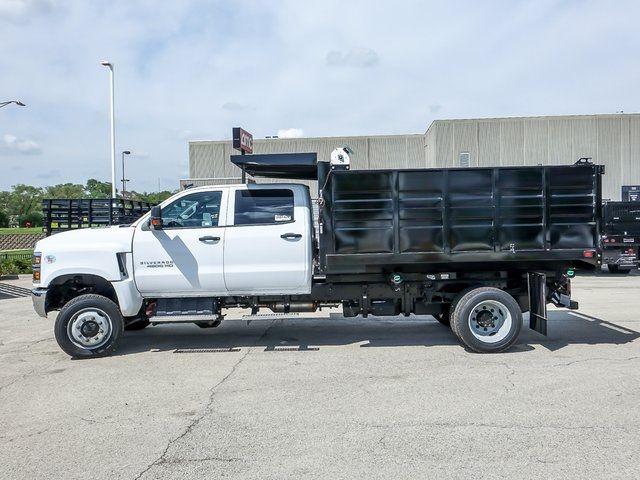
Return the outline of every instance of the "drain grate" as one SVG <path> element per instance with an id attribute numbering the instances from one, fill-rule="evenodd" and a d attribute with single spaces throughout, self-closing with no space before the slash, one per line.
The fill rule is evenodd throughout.
<path id="1" fill-rule="evenodd" d="M 252 315 L 248 314 L 242 316 L 242 319 L 248 320 L 273 319 L 282 319 L 299 318 L 299 312 L 292 312 L 290 313 L 281 313 L 259 314 Z"/>
<path id="2" fill-rule="evenodd" d="M 204 348 L 182 349 L 177 349 L 172 353 L 224 353 L 239 352 L 242 350 L 237 347 L 229 347 L 227 348 Z"/>
<path id="3" fill-rule="evenodd" d="M 289 351 L 319 351 L 319 347 L 297 346 L 277 346 L 272 348 L 266 347 L 268 348 L 264 350 L 266 351 L 277 351 L 275 352 L 282 351 L 286 352 Z"/>

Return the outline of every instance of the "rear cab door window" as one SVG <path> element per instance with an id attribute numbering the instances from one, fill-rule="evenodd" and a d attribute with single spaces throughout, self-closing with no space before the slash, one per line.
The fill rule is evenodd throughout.
<path id="1" fill-rule="evenodd" d="M 271 225 L 285 223 L 294 221 L 294 194 L 292 190 L 288 189 L 265 189 L 261 190 L 236 190 L 235 195 L 234 225 Z"/>

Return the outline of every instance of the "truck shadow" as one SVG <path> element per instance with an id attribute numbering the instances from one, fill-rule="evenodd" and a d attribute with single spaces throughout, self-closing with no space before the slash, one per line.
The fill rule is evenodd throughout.
<path id="1" fill-rule="evenodd" d="M 290 350 L 315 350 L 333 346 L 358 345 L 362 348 L 448 345 L 458 345 L 458 341 L 450 329 L 428 316 L 404 319 L 345 318 L 280 320 L 255 320 L 248 325 L 244 320 L 226 320 L 219 328 L 203 329 L 191 324 L 177 324 L 153 326 L 139 332 L 127 332 L 115 355 L 123 355 L 153 351 L 182 351 L 187 352 L 204 351 L 236 351 L 243 348 L 256 347 L 269 351 Z M 553 352 L 571 344 L 625 344 L 640 337 L 640 333 L 604 320 L 584 314 L 564 311 L 549 312 L 548 332 L 547 337 L 529 329 L 526 317 L 519 342 L 506 353 L 519 353 L 532 350 L 534 345 L 540 345 Z"/>

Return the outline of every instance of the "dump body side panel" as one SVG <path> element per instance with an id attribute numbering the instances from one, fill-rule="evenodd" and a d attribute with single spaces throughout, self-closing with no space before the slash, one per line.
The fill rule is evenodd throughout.
<path id="1" fill-rule="evenodd" d="M 351 171 L 320 168 L 319 182 L 322 198 L 320 238 L 320 271 L 324 274 L 405 271 L 445 271 L 482 268 L 552 269 L 575 263 L 582 267 L 592 267 L 598 263 L 601 167 L 583 164 L 572 166 L 506 167 L 492 168 Z"/>

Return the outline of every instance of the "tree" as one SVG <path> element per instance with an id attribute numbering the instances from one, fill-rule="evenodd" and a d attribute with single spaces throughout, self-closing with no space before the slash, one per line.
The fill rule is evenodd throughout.
<path id="1" fill-rule="evenodd" d="M 13 191 L 9 192 L 8 201 L 8 205 L 5 211 L 10 215 L 15 215 L 19 216 L 34 212 L 35 211 L 40 211 L 41 207 L 41 201 L 44 193 L 42 188 L 22 184 L 19 184 L 12 186 Z"/>
<path id="2" fill-rule="evenodd" d="M 31 227 L 43 227 L 43 214 L 40 212 L 32 212 L 27 214 L 19 216 L 18 219 L 18 223 L 20 227 L 30 226 Z"/>
<path id="3" fill-rule="evenodd" d="M 10 202 L 11 196 L 11 192 L 7 191 L 0 191 L 0 211 L 4 211 L 7 215 L 9 215 L 9 211 L 11 200 Z"/>
<path id="4" fill-rule="evenodd" d="M 103 182 L 92 178 L 87 181 L 85 188 L 87 195 L 91 198 L 111 198 L 111 182 Z"/>
<path id="5" fill-rule="evenodd" d="M 1 210 L 0 211 L 0 228 L 5 228 L 9 227 L 9 218 L 8 214 Z"/>
<path id="6" fill-rule="evenodd" d="M 155 192 L 146 192 L 140 193 L 133 191 L 129 194 L 131 199 L 139 201 L 147 202 L 153 205 L 159 204 L 160 203 L 168 198 L 176 192 L 167 191 Z"/>
<path id="7" fill-rule="evenodd" d="M 64 184 L 59 184 L 46 187 L 44 196 L 47 198 L 68 198 L 75 199 L 82 198 L 86 197 L 83 185 L 70 183 L 66 183 Z"/>

